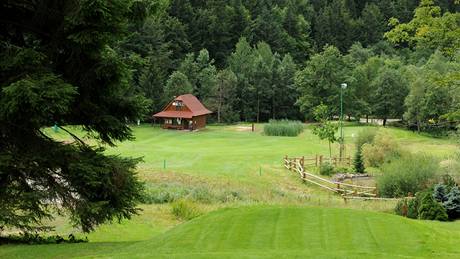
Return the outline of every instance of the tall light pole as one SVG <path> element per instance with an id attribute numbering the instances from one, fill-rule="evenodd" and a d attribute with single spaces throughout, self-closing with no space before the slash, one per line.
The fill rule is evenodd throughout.
<path id="1" fill-rule="evenodd" d="M 346 83 L 342 83 L 341 85 L 340 96 L 340 142 L 339 157 L 340 161 L 342 161 L 344 150 L 344 145 L 343 126 L 343 90 L 347 88 L 347 84 Z"/>

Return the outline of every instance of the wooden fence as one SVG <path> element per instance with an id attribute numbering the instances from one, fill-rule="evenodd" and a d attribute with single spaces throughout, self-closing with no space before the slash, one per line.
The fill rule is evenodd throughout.
<path id="1" fill-rule="evenodd" d="M 284 161 L 284 166 L 291 171 L 295 172 L 299 174 L 302 180 L 321 187 L 321 188 L 340 194 L 345 198 L 361 197 L 365 198 L 366 197 L 376 199 L 377 193 L 376 187 L 364 186 L 357 185 L 333 181 L 329 180 L 308 172 L 305 170 L 305 166 L 309 163 L 314 164 L 310 162 L 315 159 L 315 165 L 321 164 L 319 157 L 307 159 L 304 157 L 290 158 L 287 156 L 285 156 Z"/>
<path id="2" fill-rule="evenodd" d="M 332 165 L 337 166 L 341 165 L 346 166 L 351 166 L 352 160 L 350 157 L 342 157 L 344 158 L 334 157 L 329 158 L 322 156 L 324 155 L 317 155 L 314 157 L 293 157 L 289 159 L 293 159 L 301 161 L 303 167 L 314 166 L 318 167 L 322 165 L 325 162 L 330 162 Z M 286 155 L 285 159 L 289 158 Z"/>

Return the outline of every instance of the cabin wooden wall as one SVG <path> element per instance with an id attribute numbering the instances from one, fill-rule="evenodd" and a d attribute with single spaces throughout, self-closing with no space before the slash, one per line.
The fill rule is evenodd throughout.
<path id="1" fill-rule="evenodd" d="M 203 128 L 206 126 L 206 115 L 203 115 L 199 116 L 193 117 L 194 125 L 194 129 L 198 129 Z"/>

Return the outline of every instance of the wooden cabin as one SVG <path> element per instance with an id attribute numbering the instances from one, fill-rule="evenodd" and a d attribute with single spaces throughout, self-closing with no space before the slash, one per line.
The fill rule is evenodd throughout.
<path id="1" fill-rule="evenodd" d="M 153 115 L 154 118 L 158 118 L 163 120 L 163 128 L 167 129 L 190 130 L 194 130 L 206 127 L 206 121 L 207 115 L 213 113 L 205 107 L 194 95 L 190 94 L 186 94 L 174 98 L 162 111 Z"/>

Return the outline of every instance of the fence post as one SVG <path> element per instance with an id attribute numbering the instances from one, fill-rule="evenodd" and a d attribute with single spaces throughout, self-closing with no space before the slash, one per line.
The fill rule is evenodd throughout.
<path id="1" fill-rule="evenodd" d="M 315 159 L 315 166 L 318 167 L 318 154 L 316 154 Z"/>
<path id="2" fill-rule="evenodd" d="M 302 168 L 306 168 L 304 166 L 304 162 L 305 158 L 306 157 L 302 156 L 301 160 L 300 164 L 301 163 Z"/>
<path id="3" fill-rule="evenodd" d="M 319 165 L 321 168 L 323 160 L 323 155 L 320 155 L 319 158 Z"/>
<path id="4" fill-rule="evenodd" d="M 294 158 L 293 162 L 294 166 L 294 169 L 298 168 L 297 167 L 297 158 Z"/>

